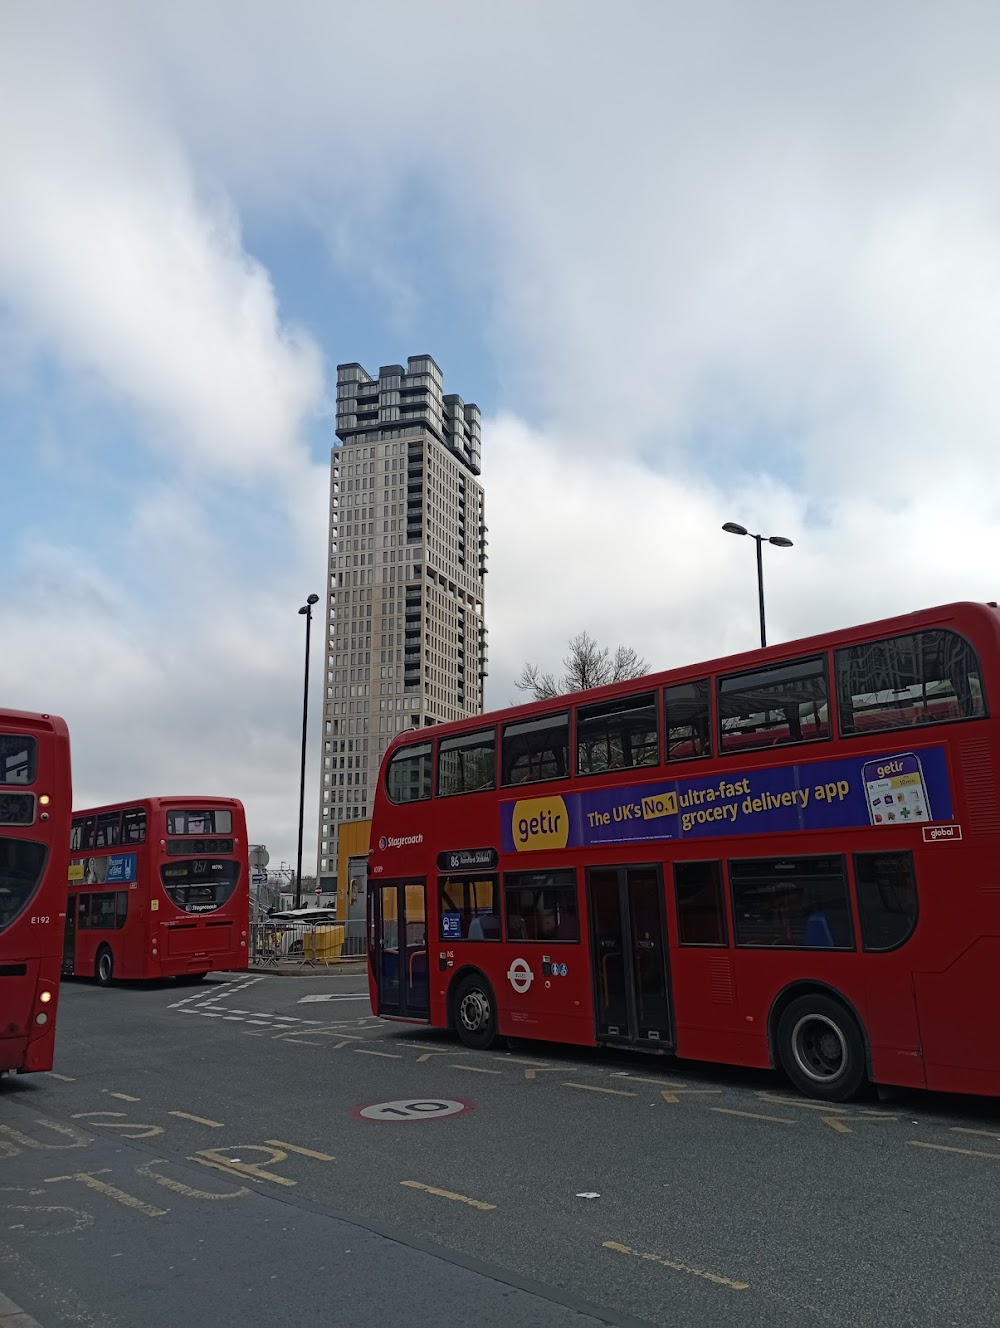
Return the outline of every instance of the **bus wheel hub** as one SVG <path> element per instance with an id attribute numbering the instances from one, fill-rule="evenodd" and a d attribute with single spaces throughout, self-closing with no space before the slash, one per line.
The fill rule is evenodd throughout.
<path id="1" fill-rule="evenodd" d="M 489 1002 L 481 991 L 473 991 L 466 994 L 463 998 L 460 1005 L 460 1018 L 464 1027 L 471 1032 L 478 1032 L 488 1024 L 490 1016 Z"/>

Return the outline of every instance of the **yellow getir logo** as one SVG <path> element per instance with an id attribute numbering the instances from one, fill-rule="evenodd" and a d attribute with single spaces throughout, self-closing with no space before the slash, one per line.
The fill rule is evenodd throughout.
<path id="1" fill-rule="evenodd" d="M 568 842 L 569 830 L 569 818 L 564 798 L 557 796 L 522 800 L 514 805 L 512 816 L 512 836 L 516 852 L 527 852 L 543 850 L 565 848 Z"/>

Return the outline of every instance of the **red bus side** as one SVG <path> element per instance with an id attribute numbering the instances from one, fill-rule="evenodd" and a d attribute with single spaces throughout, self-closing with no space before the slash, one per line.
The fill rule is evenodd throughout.
<path id="1" fill-rule="evenodd" d="M 248 967 L 249 871 L 245 811 L 237 799 L 180 796 L 146 799 L 75 812 L 74 825 L 139 810 L 145 817 L 145 841 L 74 851 L 71 862 L 70 902 L 77 922 L 72 940 L 68 930 L 66 971 L 100 980 L 149 980 L 202 975 L 210 971 L 244 970 Z M 199 905 L 199 912 L 178 905 L 168 884 L 171 872 L 186 872 L 193 862 L 206 868 L 206 877 L 219 868 L 235 883 L 219 905 Z M 167 814 L 197 810 L 230 815 L 232 829 L 223 836 L 169 835 Z M 113 911 L 108 895 L 117 895 Z M 220 838 L 228 843 L 218 852 Z M 108 881 L 113 869 L 117 879 Z M 96 880 L 79 879 L 89 874 Z M 92 904 L 97 898 L 99 914 Z M 103 925 L 93 925 L 97 916 Z"/>
<path id="2" fill-rule="evenodd" d="M 65 902 L 66 861 L 72 799 L 69 737 L 65 722 L 55 716 L 0 710 L 0 738 L 26 736 L 37 744 L 37 764 L 33 781 L 2 784 L 0 807 L 27 795 L 35 800 L 30 824 L 8 824 L 23 817 L 13 805 L 9 815 L 0 812 L 0 1024 L 0 1074 L 10 1071 L 22 1073 L 50 1070 L 53 1066 Z"/>
<path id="3" fill-rule="evenodd" d="M 396 884 L 426 885 L 425 947 L 429 986 L 428 1022 L 437 1027 L 456 1026 L 452 995 L 465 972 L 483 972 L 494 993 L 500 1033 L 595 1046 L 600 957 L 593 950 L 587 870 L 646 866 L 659 873 L 675 1054 L 681 1057 L 766 1068 L 775 1064 L 775 1022 L 788 1000 L 799 993 L 831 991 L 854 1012 L 864 1032 L 870 1075 L 877 1082 L 945 1091 L 1000 1094 L 1000 1024 L 991 1018 L 1000 956 L 1000 888 L 995 879 L 1000 829 L 998 720 L 987 717 L 879 733 L 860 726 L 852 738 L 837 738 L 835 696 L 831 696 L 830 740 L 727 753 L 684 765 L 651 767 L 400 804 L 389 802 L 383 782 L 389 760 L 404 745 L 487 728 L 598 701 L 656 691 L 670 685 L 830 652 L 839 646 L 944 626 L 965 636 L 978 652 L 986 698 L 1000 708 L 1000 621 L 995 606 L 961 604 L 571 696 L 400 736 L 386 753 L 375 799 L 369 879 L 369 989 L 376 1014 L 385 1004 L 378 980 L 378 915 L 383 892 L 396 908 Z M 500 805 L 518 798 L 559 800 L 574 793 L 691 777 L 736 779 L 795 764 L 807 785 L 810 767 L 849 757 L 860 763 L 894 749 L 929 759 L 932 748 L 947 776 L 953 813 L 949 825 L 888 824 L 784 833 L 758 833 L 506 852 L 501 839 Z M 734 945 L 735 916 L 728 864 L 735 861 L 813 855 L 843 858 L 854 943 L 848 950 L 741 948 Z M 444 938 L 437 888 L 443 850 L 493 851 L 494 864 L 482 872 L 499 882 L 510 871 L 572 869 L 576 875 L 581 930 L 577 942 L 510 940 L 476 941 Z M 920 914 L 906 943 L 880 954 L 862 950 L 855 854 L 913 854 Z M 674 865 L 701 861 L 721 864 L 727 943 L 714 946 L 680 945 Z M 401 971 L 417 952 L 396 941 Z M 523 960 L 533 972 L 528 983 L 513 965 Z"/>

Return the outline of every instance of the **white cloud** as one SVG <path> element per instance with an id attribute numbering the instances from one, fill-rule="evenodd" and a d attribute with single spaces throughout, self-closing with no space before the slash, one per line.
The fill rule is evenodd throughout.
<path id="1" fill-rule="evenodd" d="M 25 642 L 20 687 L 42 704 L 44 688 L 72 705 L 85 786 L 110 793 L 113 780 L 198 773 L 242 789 L 287 856 L 297 761 L 298 596 L 322 587 L 325 470 L 310 464 L 300 438 L 325 396 L 319 348 L 284 323 L 270 276 L 241 244 L 240 212 L 314 218 L 344 271 L 364 253 L 373 294 L 420 330 L 419 345 L 387 348 L 385 359 L 434 347 L 420 320 L 424 289 L 443 274 L 400 269 L 392 240 L 408 230 L 410 187 L 432 197 L 457 281 L 487 291 L 493 318 L 476 336 L 493 348 L 505 388 L 484 437 L 490 543 L 491 702 L 506 703 L 525 658 L 555 668 L 576 630 L 635 645 L 658 667 L 753 646 L 757 635 L 753 546 L 720 533 L 727 518 L 794 538 L 793 550 L 767 550 L 768 621 L 775 640 L 957 597 L 994 594 L 1000 395 L 992 363 L 999 335 L 1000 192 L 995 175 L 1000 119 L 992 56 L 1000 17 L 985 3 L 934 13 L 899 4 L 840 6 L 834 22 L 791 2 L 675 7 L 584 0 L 489 7 L 447 3 L 322 6 L 314 3 L 133 6 L 107 2 L 17 12 L 0 53 L 0 147 L 6 167 L 0 220 L 0 344 L 17 352 L 1 371 L 15 392 L 30 348 L 40 348 L 120 403 L 170 479 L 140 501 L 128 524 L 129 553 L 144 585 L 212 583 L 213 603 L 159 607 L 116 600 L 114 568 L 65 545 L 38 558 L 35 589 L 72 570 L 75 603 L 115 605 L 86 614 L 61 601 L 57 623 L 8 605 L 3 629 Z M 118 697 L 151 719 L 123 765 L 105 749 Z M 225 516 L 190 499 L 197 470 L 247 489 Z M 358 353 L 331 310 L 331 359 Z M 262 519 L 279 554 L 271 568 L 253 553 Z M 71 665 L 56 641 L 63 630 L 80 644 Z M 469 399 L 482 397 L 482 384 L 447 381 Z"/>

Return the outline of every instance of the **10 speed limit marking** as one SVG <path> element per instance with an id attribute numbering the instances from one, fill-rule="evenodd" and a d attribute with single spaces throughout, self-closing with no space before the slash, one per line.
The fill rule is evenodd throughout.
<path id="1" fill-rule="evenodd" d="M 455 1116 L 472 1109 L 473 1103 L 460 1100 L 437 1098 L 409 1099 L 382 1102 L 356 1109 L 354 1114 L 360 1118 L 383 1123 L 399 1123 L 413 1121 L 426 1121 Z"/>

